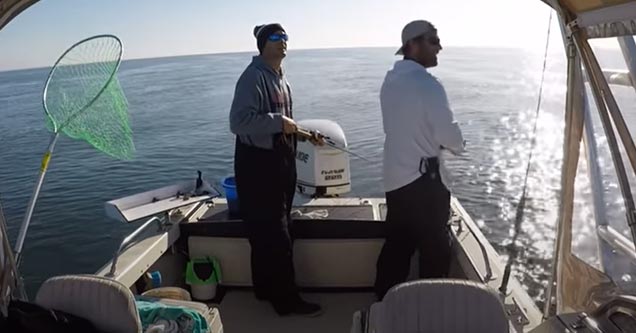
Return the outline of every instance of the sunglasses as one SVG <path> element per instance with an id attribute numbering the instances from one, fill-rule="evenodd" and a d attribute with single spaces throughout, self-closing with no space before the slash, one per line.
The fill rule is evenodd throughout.
<path id="1" fill-rule="evenodd" d="M 287 34 L 273 34 L 268 37 L 268 40 L 273 42 L 277 42 L 281 40 L 288 41 L 289 38 Z"/>
<path id="2" fill-rule="evenodd" d="M 432 36 L 426 39 L 431 45 L 438 46 L 440 45 L 440 41 L 439 37 L 436 36 Z"/>

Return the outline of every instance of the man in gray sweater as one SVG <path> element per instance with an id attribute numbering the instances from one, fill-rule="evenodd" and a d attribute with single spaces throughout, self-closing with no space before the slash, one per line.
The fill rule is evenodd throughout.
<path id="1" fill-rule="evenodd" d="M 297 125 L 293 120 L 291 90 L 281 67 L 282 61 L 286 54 L 288 36 L 280 24 L 269 24 L 255 27 L 254 33 L 260 55 L 255 56 L 238 80 L 230 113 L 230 129 L 236 136 L 234 167 L 241 216 L 246 225 L 251 248 L 252 279 L 255 295 L 258 299 L 270 301 L 279 316 L 292 314 L 314 316 L 321 314 L 321 306 L 301 300 L 295 280 L 292 256 L 292 242 L 288 228 L 291 221 L 290 213 L 296 184 L 296 169 L 295 162 Z"/>

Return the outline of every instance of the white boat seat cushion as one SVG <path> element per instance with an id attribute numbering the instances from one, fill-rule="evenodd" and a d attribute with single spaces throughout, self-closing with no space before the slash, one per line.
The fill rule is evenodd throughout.
<path id="1" fill-rule="evenodd" d="M 401 284 L 394 287 L 386 294 L 382 302 L 374 303 L 371 307 L 368 319 L 369 332 L 381 333 L 432 332 L 438 333 L 447 332 L 473 332 L 508 333 L 508 321 L 502 304 L 497 294 L 485 284 L 466 280 L 438 279 L 440 280 L 420 280 Z"/>
<path id="2" fill-rule="evenodd" d="M 122 284 L 117 281 L 103 277 L 88 275 L 69 275 L 50 278 L 41 286 L 36 296 L 35 303 L 45 307 L 63 311 L 86 319 L 92 322 L 98 330 L 107 333 L 128 333 L 141 332 L 141 324 L 132 292 Z"/>

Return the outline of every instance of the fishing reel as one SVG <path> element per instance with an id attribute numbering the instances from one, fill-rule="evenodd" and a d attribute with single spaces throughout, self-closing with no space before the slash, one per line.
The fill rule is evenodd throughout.
<path id="1" fill-rule="evenodd" d="M 310 130 L 298 127 L 296 132 L 300 140 L 303 141 L 308 140 L 313 144 L 319 146 L 327 145 L 335 149 L 341 150 L 348 154 L 356 155 L 342 147 L 339 147 L 337 143 L 328 136 L 322 133 L 318 130 Z"/>

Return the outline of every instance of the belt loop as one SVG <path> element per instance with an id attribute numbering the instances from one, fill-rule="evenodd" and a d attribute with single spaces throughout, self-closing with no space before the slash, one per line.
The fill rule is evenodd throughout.
<path id="1" fill-rule="evenodd" d="M 422 175 L 426 174 L 426 173 L 428 169 L 428 161 L 426 158 L 422 157 L 420 160 L 419 169 L 420 174 Z"/>

